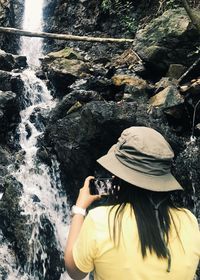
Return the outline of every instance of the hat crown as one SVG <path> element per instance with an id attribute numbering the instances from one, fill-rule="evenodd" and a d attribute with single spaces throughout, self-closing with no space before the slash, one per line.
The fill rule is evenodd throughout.
<path id="1" fill-rule="evenodd" d="M 160 133 L 150 128 L 140 126 L 142 127 L 131 127 L 123 131 L 117 143 L 111 147 L 107 154 L 97 160 L 101 165 L 113 174 L 134 186 L 140 187 L 152 191 L 161 191 L 163 192 L 175 190 L 182 190 L 182 188 L 171 173 L 171 165 L 174 154 L 170 145 Z"/>
<path id="2" fill-rule="evenodd" d="M 131 154 L 131 150 L 139 151 L 138 152 L 147 156 L 154 157 L 157 159 L 167 159 L 171 160 L 174 156 L 174 152 L 169 144 L 161 134 L 153 129 L 146 127 L 131 127 L 129 128 L 124 130 L 121 135 L 118 141 L 117 145 L 120 150 L 127 149 Z"/>

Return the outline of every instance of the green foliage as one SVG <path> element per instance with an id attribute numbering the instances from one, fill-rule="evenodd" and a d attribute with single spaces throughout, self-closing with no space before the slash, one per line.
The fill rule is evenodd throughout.
<path id="1" fill-rule="evenodd" d="M 180 5 L 179 1 L 175 0 L 167 0 L 165 4 L 165 9 L 170 9 L 179 7 Z"/>
<path id="2" fill-rule="evenodd" d="M 104 11 L 110 11 L 112 6 L 111 4 L 111 0 L 103 0 L 101 6 Z"/>
<path id="3" fill-rule="evenodd" d="M 136 22 L 134 18 L 134 8 L 135 10 L 134 4 L 132 0 L 102 0 L 101 6 L 103 11 L 107 13 L 112 16 L 118 16 L 116 17 L 120 19 L 119 23 L 126 34 L 127 33 L 135 33 L 137 26 Z"/>
<path id="4" fill-rule="evenodd" d="M 137 23 L 135 19 L 131 17 L 127 16 L 124 16 L 122 19 L 122 25 L 126 30 L 125 34 L 126 33 L 136 33 L 138 24 Z"/>
<path id="5" fill-rule="evenodd" d="M 131 10 L 133 6 L 134 6 L 132 1 L 130 0 L 102 0 L 101 6 L 103 10 L 109 12 L 109 14 L 114 14 L 119 15 L 123 13 L 123 12 L 127 12 L 126 13 Z"/>

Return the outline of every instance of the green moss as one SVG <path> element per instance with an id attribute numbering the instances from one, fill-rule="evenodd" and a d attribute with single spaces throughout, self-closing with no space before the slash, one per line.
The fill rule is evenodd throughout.
<path id="1" fill-rule="evenodd" d="M 59 51 L 55 52 L 48 53 L 48 57 L 55 58 L 60 58 L 75 59 L 82 59 L 80 54 L 79 54 L 76 52 L 71 48 L 66 47 L 66 48 L 63 49 Z"/>

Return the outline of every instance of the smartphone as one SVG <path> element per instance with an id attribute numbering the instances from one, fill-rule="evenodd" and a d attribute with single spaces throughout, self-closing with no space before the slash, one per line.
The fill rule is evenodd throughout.
<path id="1" fill-rule="evenodd" d="M 110 195 L 112 192 L 112 186 L 113 178 L 96 178 L 90 181 L 90 187 L 89 185 L 90 190 L 90 194 L 94 195 L 98 194 L 99 195 Z"/>

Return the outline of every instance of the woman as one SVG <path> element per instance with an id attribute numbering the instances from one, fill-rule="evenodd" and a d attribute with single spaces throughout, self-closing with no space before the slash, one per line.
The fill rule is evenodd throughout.
<path id="1" fill-rule="evenodd" d="M 170 171 L 171 165 L 174 154 L 170 146 L 160 133 L 150 128 L 144 127 L 131 127 L 123 131 L 116 145 L 112 147 L 106 155 L 97 160 L 103 167 L 116 176 L 113 185 L 114 198 L 113 205 L 97 207 L 89 212 L 85 218 L 86 210 L 94 201 L 100 199 L 100 195 L 91 195 L 89 191 L 90 180 L 95 178 L 91 176 L 86 179 L 83 187 L 80 191 L 76 204 L 73 208 L 73 216 L 65 253 L 65 262 L 68 273 L 74 279 L 83 279 L 89 271 L 94 271 L 95 279 L 110 280 L 155 280 L 159 279 L 166 280 L 192 280 L 195 275 L 200 255 L 200 237 L 197 220 L 189 210 L 177 208 L 173 205 L 170 194 L 174 191 L 183 190 Z"/>

